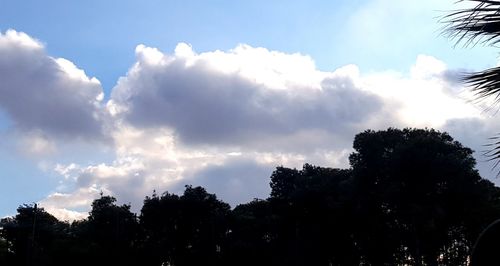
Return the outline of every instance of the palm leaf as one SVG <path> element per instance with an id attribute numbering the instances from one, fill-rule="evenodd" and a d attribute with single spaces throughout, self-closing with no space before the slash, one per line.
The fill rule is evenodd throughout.
<path id="1" fill-rule="evenodd" d="M 500 42 L 500 0 L 462 0 L 458 2 L 467 2 L 476 3 L 475 7 L 453 11 L 452 13 L 443 17 L 440 21 L 446 24 L 444 32 L 450 39 L 456 39 L 457 43 L 464 42 L 465 46 L 470 45 L 474 45 L 478 43 L 494 45 Z M 471 89 L 475 96 L 476 100 L 493 99 L 493 106 L 500 103 L 500 67 L 497 67 L 478 72 L 466 73 L 461 80 Z"/>
<path id="2" fill-rule="evenodd" d="M 475 100 L 479 101 L 488 99 L 493 101 L 489 103 L 491 108 L 500 105 L 500 67 L 493 68 L 478 72 L 466 73 L 462 78 L 462 82 L 473 92 Z"/>
<path id="3" fill-rule="evenodd" d="M 500 0 L 467 0 L 467 2 L 477 3 L 477 6 L 467 9 L 457 10 L 442 18 L 442 21 L 447 25 L 444 32 L 449 38 L 457 40 L 457 44 L 461 42 L 465 42 L 465 46 L 480 43 L 493 45 L 500 42 Z M 458 2 L 465 2 L 463 0 Z"/>
<path id="4" fill-rule="evenodd" d="M 496 169 L 500 164 L 500 134 L 498 135 L 490 138 L 491 143 L 484 145 L 489 149 L 482 153 L 487 159 L 486 161 L 490 162 L 494 162 L 492 169 Z M 500 171 L 497 172 L 497 177 L 499 177 L 500 175 Z"/>
<path id="5" fill-rule="evenodd" d="M 450 39 L 455 39 L 457 44 L 463 42 L 465 46 L 472 45 L 479 43 L 486 45 L 495 45 L 500 42 L 500 0 L 466 0 L 466 2 L 476 3 L 475 7 L 465 9 L 457 10 L 441 19 L 446 25 L 444 32 Z M 500 102 L 500 66 L 482 71 L 469 73 L 465 74 L 462 81 L 471 89 L 475 96 L 476 100 L 480 100 L 493 99 L 492 107 L 497 106 Z M 486 145 L 488 149 L 483 155 L 487 157 L 487 161 L 494 161 L 493 169 L 497 168 L 500 164 L 500 134 L 490 139 L 491 143 Z M 500 170 L 496 176 L 500 175 Z"/>

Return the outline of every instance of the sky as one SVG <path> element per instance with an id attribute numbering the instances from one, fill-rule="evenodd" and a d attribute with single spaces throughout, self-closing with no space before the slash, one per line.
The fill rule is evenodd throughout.
<path id="1" fill-rule="evenodd" d="M 384 0 L 238 1 L 99 1 L 26 1 L 0 0 L 0 207 L 0 217 L 14 214 L 18 205 L 38 203 L 61 220 L 72 220 L 86 217 L 91 201 L 102 193 L 115 196 L 119 203 L 131 204 L 134 211 L 139 212 L 144 197 L 155 192 L 181 193 L 186 184 L 202 186 L 233 206 L 258 198 L 266 198 L 270 192 L 269 177 L 276 166 L 299 167 L 306 163 L 329 167 L 347 168 L 354 135 L 368 129 L 381 130 L 391 127 L 427 127 L 449 132 L 451 136 L 474 150 L 480 174 L 498 184 L 496 173 L 481 154 L 489 138 L 500 131 L 500 124 L 494 112 L 485 112 L 485 103 L 471 103 L 472 94 L 458 82 L 461 73 L 496 66 L 498 62 L 497 49 L 478 45 L 466 47 L 442 34 L 444 25 L 440 20 L 447 12 L 466 6 L 464 2 L 423 0 L 415 1 Z"/>

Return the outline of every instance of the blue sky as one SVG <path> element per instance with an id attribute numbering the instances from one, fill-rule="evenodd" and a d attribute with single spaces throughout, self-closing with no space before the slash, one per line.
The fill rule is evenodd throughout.
<path id="1" fill-rule="evenodd" d="M 137 210 L 143 197 L 154 190 L 179 192 L 185 183 L 201 184 L 233 205 L 258 197 L 266 197 L 268 177 L 276 164 L 299 168 L 304 161 L 328 166 L 345 167 L 354 135 L 367 128 L 382 129 L 392 126 L 434 127 L 445 131 L 478 151 L 487 137 L 497 132 L 495 117 L 468 103 L 466 90 L 453 79 L 459 71 L 479 69 L 497 65 L 497 50 L 487 47 L 454 47 L 454 41 L 442 36 L 439 18 L 449 10 L 460 7 L 452 1 L 341 0 L 337 1 L 61 1 L 0 1 L 0 76 L 2 80 L 0 106 L 0 171 L 1 187 L 0 216 L 12 214 L 20 203 L 38 202 L 63 220 L 83 216 L 91 200 L 101 191 L 115 195 L 123 202 L 131 202 Z M 493 178 L 488 164 L 481 162 L 479 167 L 484 177 Z"/>
<path id="2" fill-rule="evenodd" d="M 10 28 L 25 32 L 45 43 L 49 54 L 71 60 L 91 76 L 96 76 L 103 82 L 105 90 L 110 90 L 115 84 L 118 77 L 123 75 L 134 61 L 133 49 L 141 43 L 167 51 L 173 49 L 179 41 L 189 43 L 199 52 L 230 49 L 241 43 L 289 53 L 297 52 L 310 55 L 321 70 L 331 70 L 344 65 L 354 63 L 364 71 L 407 68 L 420 53 L 438 55 L 450 65 L 458 67 L 479 67 L 494 64 L 490 57 L 496 53 L 490 49 L 453 49 L 453 43 L 440 35 L 439 17 L 457 6 L 450 1 L 416 1 L 408 3 L 399 1 L 353 0 L 326 1 L 322 0 L 304 1 L 157 1 L 102 1 L 96 0 L 82 1 L 13 1 L 1 0 L 0 5 L 0 28 L 4 31 Z"/>

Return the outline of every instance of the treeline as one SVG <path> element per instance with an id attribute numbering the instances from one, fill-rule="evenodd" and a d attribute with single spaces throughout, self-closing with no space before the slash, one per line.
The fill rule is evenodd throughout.
<path id="1" fill-rule="evenodd" d="M 118 205 L 112 196 L 102 196 L 94 201 L 88 219 L 69 223 L 60 221 L 42 209 L 31 205 L 19 206 L 17 216 L 1 219 L 0 244 L 0 265 L 188 265 L 444 265 L 467 265 L 467 258 L 478 235 L 490 223 L 500 217 L 500 189 L 478 175 L 471 150 L 454 141 L 448 134 L 426 129 L 389 129 L 385 131 L 366 131 L 357 135 L 354 141 L 354 151 L 349 158 L 351 167 L 347 169 L 332 169 L 305 164 L 301 170 L 277 167 L 270 177 L 271 193 L 269 199 L 255 200 L 232 209 L 229 205 L 201 187 L 187 186 L 182 195 L 166 193 L 146 197 L 140 214 L 131 213 L 129 205 Z"/>

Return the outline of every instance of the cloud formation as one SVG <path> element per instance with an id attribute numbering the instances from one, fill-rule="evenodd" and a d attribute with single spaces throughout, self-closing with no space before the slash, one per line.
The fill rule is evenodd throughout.
<path id="1" fill-rule="evenodd" d="M 376 95 L 360 89 L 353 82 L 351 74 L 356 74 L 356 68 L 352 72 L 340 70 L 332 73 L 318 71 L 309 57 L 298 54 L 289 55 L 265 49 L 241 45 L 227 52 L 220 51 L 197 54 L 186 44 L 178 44 L 174 55 L 166 55 L 153 48 L 138 46 L 136 53 L 138 61 L 124 78 L 120 79 L 112 94 L 109 106 L 116 110 L 123 110 L 115 114 L 136 127 L 158 128 L 165 127 L 173 129 L 179 140 L 188 145 L 211 145 L 260 147 L 264 150 L 286 148 L 297 149 L 298 146 L 310 147 L 310 140 L 326 132 L 330 134 L 340 133 L 357 128 L 368 120 L 371 114 L 379 112 L 383 104 Z M 284 147 L 287 145 L 276 140 L 281 138 L 294 141 L 294 147 Z"/>
<path id="2" fill-rule="evenodd" d="M 348 167 L 348 157 L 355 134 L 367 129 L 385 129 L 389 127 L 432 127 L 449 130 L 465 140 L 465 145 L 478 145 L 472 128 L 484 128 L 482 135 L 494 129 L 484 127 L 485 119 L 476 107 L 463 100 L 468 96 L 454 79 L 455 75 L 444 63 L 430 56 L 421 55 L 407 71 L 392 71 L 363 73 L 353 64 L 330 72 L 318 70 L 310 56 L 291 54 L 243 45 L 228 51 L 197 53 L 188 44 L 180 43 L 172 54 L 165 54 L 157 49 L 140 45 L 136 49 L 136 62 L 124 77 L 119 79 L 107 102 L 103 102 L 102 88 L 96 79 L 89 78 L 71 62 L 46 55 L 42 44 L 23 33 L 9 31 L 0 37 L 0 78 L 7 80 L 0 88 L 0 107 L 12 119 L 15 129 L 23 133 L 25 145 L 34 153 L 53 149 L 52 138 L 68 143 L 78 139 L 101 139 L 100 143 L 89 142 L 89 146 L 97 148 L 107 142 L 112 150 L 112 159 L 89 162 L 93 158 L 72 162 L 56 157 L 52 172 L 61 177 L 61 185 L 40 203 L 50 211 L 65 219 L 82 218 L 92 199 L 101 191 L 114 195 L 123 203 L 132 203 L 133 210 L 138 211 L 144 197 L 153 191 L 181 193 L 185 184 L 202 185 L 234 206 L 257 197 L 265 198 L 269 192 L 268 179 L 275 166 L 301 167 L 304 162 L 335 167 Z"/>
<path id="3" fill-rule="evenodd" d="M 9 30 L 4 34 L 0 33 L 0 79 L 2 83 L 0 87 L 0 110 L 5 111 L 17 130 L 31 138 L 33 142 L 37 142 L 35 150 L 47 145 L 42 143 L 43 139 L 65 138 L 72 141 L 76 138 L 89 139 L 99 139 L 104 137 L 101 103 L 104 95 L 99 81 L 95 78 L 90 78 L 85 75 L 84 71 L 79 69 L 71 62 L 62 58 L 54 58 L 47 55 L 43 45 L 38 41 L 21 32 Z"/>

